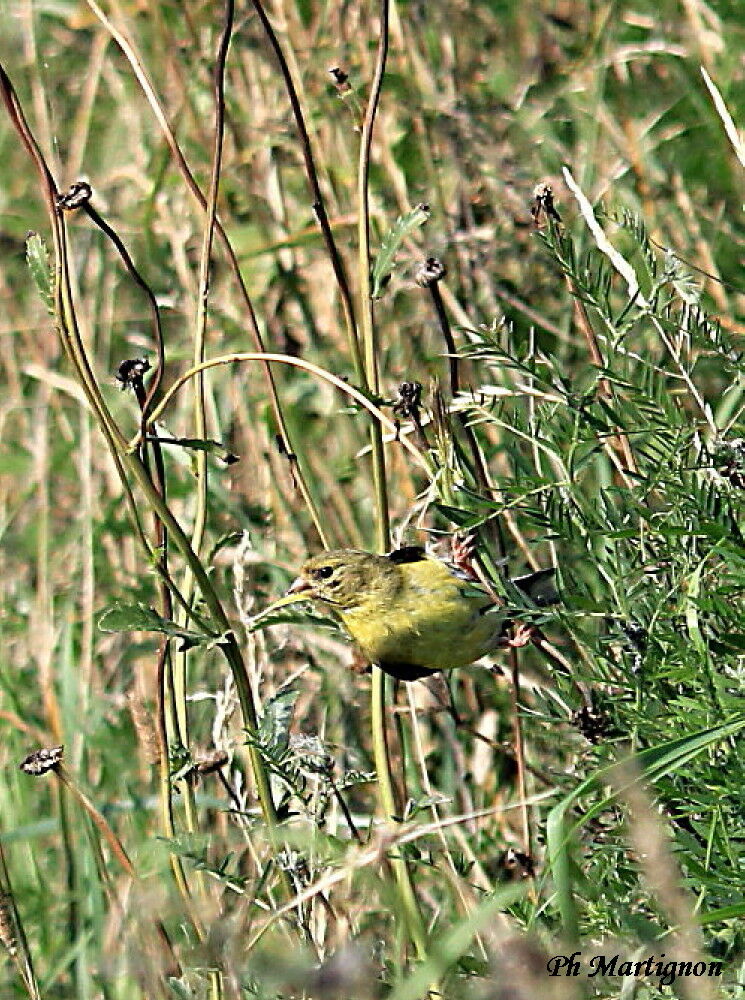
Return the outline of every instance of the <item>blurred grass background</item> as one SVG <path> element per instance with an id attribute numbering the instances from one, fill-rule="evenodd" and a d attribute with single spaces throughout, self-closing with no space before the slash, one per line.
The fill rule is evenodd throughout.
<path id="1" fill-rule="evenodd" d="M 403 818 L 430 828 L 404 848 L 432 949 L 420 983 L 384 848 L 359 862 L 376 814 L 368 678 L 349 671 L 345 640 L 326 623 L 289 622 L 249 635 L 246 621 L 285 590 L 305 556 L 322 545 L 296 478 L 302 474 L 330 545 L 376 548 L 376 506 L 365 413 L 324 381 L 284 364 L 272 368 L 296 466 L 282 452 L 262 366 L 238 362 L 210 370 L 204 384 L 207 436 L 241 459 L 228 465 L 210 453 L 203 560 L 235 626 L 265 721 L 263 752 L 275 776 L 284 848 L 268 839 L 242 759 L 243 725 L 220 649 L 199 647 L 187 654 L 188 733 L 170 737 L 174 837 L 163 826 L 157 776 L 157 643 L 150 632 L 102 633 L 96 616 L 115 601 L 159 606 L 157 579 L 137 545 L 111 458 L 27 269 L 26 233 L 50 230 L 33 168 L 6 116 L 0 129 L 0 522 L 2 526 L 0 839 L 5 857 L 3 995 L 64 998 L 420 996 L 435 979 L 446 997 L 620 996 L 621 981 L 548 979 L 545 962 L 577 933 L 586 953 L 720 958 L 723 977 L 675 981 L 679 996 L 737 996 L 743 985 L 742 657 L 744 653 L 742 499 L 743 170 L 700 73 L 708 70 L 736 123 L 745 120 L 742 12 L 738 3 L 410 2 L 390 6 L 390 48 L 369 170 L 370 246 L 376 256 L 397 219 L 425 202 L 430 218 L 403 238 L 392 277 L 375 304 L 381 405 L 390 416 L 402 382 L 421 382 L 429 475 L 394 440 L 385 445 L 393 541 L 407 544 L 466 528 L 486 546 L 500 524 L 511 573 L 557 564 L 563 603 L 545 630 L 573 676 L 548 663 L 552 683 L 522 693 L 535 882 L 524 876 L 509 683 L 474 667 L 444 681 L 389 692 L 391 744 Z M 212 76 L 224 13 L 214 4 L 79 3 L 0 2 L 0 56 L 61 190 L 82 177 L 92 185 L 94 206 L 120 236 L 161 306 L 166 351 L 165 386 L 191 364 L 199 318 L 199 266 L 205 216 L 185 184 L 132 64 L 144 72 L 198 184 L 208 191 L 214 127 Z M 269 350 L 301 358 L 358 385 L 333 269 L 315 220 L 287 89 L 251 4 L 238 6 L 225 77 L 225 137 L 218 206 Z M 274 1 L 267 8 L 297 90 L 331 227 L 362 313 L 357 255 L 359 127 L 374 71 L 381 16 L 372 4 Z M 127 438 L 139 430 L 137 403 L 113 378 L 123 359 L 155 356 L 147 304 L 102 233 L 80 212 L 68 215 L 76 311 L 99 389 Z M 254 351 L 248 314 L 219 241 L 214 244 L 205 355 Z M 126 847 L 138 876 L 134 884 L 77 799 L 54 777 L 31 779 L 15 766 L 32 749 L 64 742 L 66 766 Z M 566 165 L 635 273 L 645 300 L 629 301 L 628 288 L 598 249 L 561 172 Z M 170 507 L 188 532 L 199 508 L 194 451 L 164 446 Z M 448 272 L 439 287 L 460 355 L 460 393 L 452 400 L 447 350 L 430 294 L 414 280 L 426 257 L 440 257 Z M 164 414 L 164 435 L 196 438 L 191 382 Z M 634 799 L 605 768 L 632 750 L 651 784 Z M 280 867 L 296 893 L 336 872 L 344 877 L 269 922 L 283 898 Z M 562 224 L 530 217 L 536 184 L 550 183 Z M 473 424 L 493 489 L 483 489 L 456 412 Z M 519 652 L 526 676 L 548 666 L 536 649 Z M 633 984 L 637 997 L 667 996 L 653 977 Z M 193 771 L 216 748 L 223 777 Z M 336 86 L 330 67 L 348 74 L 349 88 Z"/>

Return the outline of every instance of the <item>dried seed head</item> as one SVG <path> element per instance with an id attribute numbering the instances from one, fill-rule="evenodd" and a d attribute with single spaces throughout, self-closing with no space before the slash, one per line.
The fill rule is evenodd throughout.
<path id="1" fill-rule="evenodd" d="M 532 858 L 526 854 L 515 850 L 510 847 L 504 853 L 501 859 L 501 865 L 505 872 L 509 874 L 512 879 L 517 880 L 525 879 L 534 877 L 535 871 L 535 866 Z"/>
<path id="2" fill-rule="evenodd" d="M 611 728 L 608 718 L 603 714 L 597 711 L 592 705 L 587 704 L 572 713 L 571 722 L 590 744 L 598 744 L 609 732 Z"/>
<path id="3" fill-rule="evenodd" d="M 416 273 L 415 278 L 416 283 L 421 287 L 426 288 L 438 283 L 446 276 L 447 270 L 442 261 L 432 255 L 425 260 Z"/>
<path id="4" fill-rule="evenodd" d="M 736 489 L 745 489 L 745 439 L 737 438 L 717 441 L 714 448 L 714 463 L 716 471 Z"/>
<path id="5" fill-rule="evenodd" d="M 57 198 L 57 206 L 66 211 L 72 211 L 81 207 L 87 203 L 92 196 L 92 187 L 85 181 L 76 181 L 70 187 L 67 192 L 59 194 Z"/>
<path id="6" fill-rule="evenodd" d="M 552 188 L 547 182 L 540 182 L 534 187 L 533 194 L 534 201 L 541 202 L 548 200 L 553 200 L 553 193 Z"/>
<path id="7" fill-rule="evenodd" d="M 137 359 L 126 359 L 120 363 L 115 374 L 115 379 L 119 383 L 122 390 L 134 386 L 139 383 L 141 384 L 144 376 L 151 368 L 150 361 L 146 358 L 141 358 Z"/>
<path id="8" fill-rule="evenodd" d="M 152 713 L 137 691 L 132 689 L 127 696 L 128 705 L 139 743 L 148 764 L 155 765 L 159 762 L 160 752 L 157 732 L 153 722 Z"/>
<path id="9" fill-rule="evenodd" d="M 647 630 L 639 623 L 635 621 L 630 621 L 626 622 L 621 622 L 621 629 L 630 647 L 635 650 L 642 653 L 646 650 L 648 644 L 649 634 Z"/>
<path id="10" fill-rule="evenodd" d="M 542 214 L 556 222 L 561 222 L 561 218 L 555 206 L 554 201 L 553 191 L 549 183 L 541 182 L 534 188 L 533 195 L 533 201 L 531 205 L 531 214 L 537 228 L 540 224 Z"/>
<path id="11" fill-rule="evenodd" d="M 394 403 L 392 409 L 397 416 L 404 418 L 409 418 L 418 412 L 421 406 L 422 390 L 422 384 L 416 381 L 403 381 L 398 388 L 398 397 Z"/>
<path id="12" fill-rule="evenodd" d="M 33 752 L 23 759 L 19 766 L 21 770 L 30 775 L 37 776 L 44 774 L 51 770 L 56 770 L 63 760 L 63 755 L 64 747 L 62 745 L 50 748 L 43 748 Z"/>
<path id="13" fill-rule="evenodd" d="M 339 67 L 331 67 L 329 71 L 337 91 L 341 94 L 347 93 L 351 90 L 351 86 L 349 83 L 349 77 L 347 73 Z"/>

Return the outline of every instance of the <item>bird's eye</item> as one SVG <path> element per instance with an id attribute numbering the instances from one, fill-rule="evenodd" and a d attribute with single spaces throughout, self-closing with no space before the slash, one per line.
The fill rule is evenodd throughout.
<path id="1" fill-rule="evenodd" d="M 319 579 L 325 579 L 330 577 L 334 573 L 334 568 L 330 566 L 324 566 L 314 570 L 312 574 L 314 578 Z"/>

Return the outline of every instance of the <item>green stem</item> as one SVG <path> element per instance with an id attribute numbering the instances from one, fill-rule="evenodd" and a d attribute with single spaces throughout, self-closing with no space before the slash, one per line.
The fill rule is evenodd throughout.
<path id="1" fill-rule="evenodd" d="M 205 353 L 211 262 L 220 178 L 224 132 L 224 73 L 233 26 L 234 6 L 233 0 L 226 0 L 223 24 L 214 70 L 215 116 L 211 170 L 200 256 L 193 357 L 194 366 L 205 360 Z M 201 557 L 207 518 L 208 494 L 208 468 L 206 451 L 197 451 L 195 457 L 195 510 L 191 533 L 191 546 L 197 557 Z M 173 682 L 178 738 L 184 746 L 189 747 L 189 736 L 187 702 L 187 675 L 188 653 L 181 650 L 174 659 Z M 196 378 L 193 389 L 194 432 L 197 439 L 204 439 L 207 435 L 204 376 L 201 372 Z M 181 783 L 186 827 L 193 835 L 198 829 L 198 816 L 194 782 L 188 777 Z M 193 604 L 195 578 L 188 564 L 183 575 L 181 589 L 188 603 Z M 207 888 L 204 873 L 196 869 L 194 876 L 201 897 L 206 898 Z M 178 615 L 177 621 L 186 625 L 188 618 L 182 608 Z"/>
<path id="2" fill-rule="evenodd" d="M 131 452 L 124 455 L 125 465 L 144 494 L 151 507 L 157 512 L 170 536 L 190 568 L 213 620 L 223 637 L 221 647 L 233 674 L 244 720 L 250 730 L 256 731 L 258 722 L 247 672 L 235 635 L 207 573 L 178 522 L 160 496 L 138 455 Z M 277 823 L 277 816 L 271 794 L 268 776 L 259 752 L 251 746 L 249 752 L 254 778 L 263 815 L 272 835 Z"/>
<path id="3" fill-rule="evenodd" d="M 210 359 L 197 366 L 186 371 L 172 383 L 150 415 L 151 421 L 157 422 L 179 389 L 198 373 L 220 365 L 257 361 L 263 364 L 280 363 L 296 367 L 306 371 L 325 381 L 347 395 L 371 414 L 380 425 L 388 431 L 392 438 L 396 436 L 397 429 L 395 423 L 388 417 L 362 392 L 332 373 L 302 358 L 289 355 L 266 352 L 237 352 Z M 430 468 L 426 457 L 406 435 L 400 434 L 398 441 L 424 471 L 430 474 Z M 129 450 L 135 449 L 140 442 L 139 434 L 129 443 Z"/>
<path id="4" fill-rule="evenodd" d="M 397 814 L 393 779 L 385 727 L 385 673 L 378 667 L 373 667 L 371 708 L 373 749 L 377 778 L 379 802 L 386 821 L 395 823 Z M 408 932 L 419 960 L 424 961 L 428 956 L 425 926 L 406 861 L 401 853 L 389 859 L 397 884 Z"/>
<path id="5" fill-rule="evenodd" d="M 12 123 L 38 172 L 53 235 L 55 256 L 54 295 L 55 316 L 61 340 L 105 437 L 121 478 L 131 516 L 144 550 L 150 555 L 152 549 L 144 532 L 125 471 L 129 471 L 179 550 L 193 574 L 212 617 L 224 637 L 221 647 L 233 673 L 244 722 L 249 730 L 257 731 L 257 717 L 247 672 L 236 638 L 211 581 L 190 543 L 156 486 L 138 454 L 127 451 L 127 443 L 106 404 L 91 368 L 85 346 L 80 336 L 69 278 L 69 265 L 64 221 L 57 186 L 23 113 L 10 79 L 0 64 L 0 94 Z M 275 847 L 278 819 L 271 793 L 269 777 L 260 754 L 254 746 L 249 746 L 249 757 L 262 813 L 268 828 L 270 841 Z M 292 890 L 287 874 L 282 875 L 285 891 L 289 896 Z M 167 580 L 167 569 L 159 564 L 158 571 Z"/>
<path id="6" fill-rule="evenodd" d="M 384 75 L 388 49 L 389 0 L 381 0 L 380 8 L 381 26 L 375 72 L 362 129 L 358 170 L 358 277 L 361 305 L 361 328 L 367 388 L 375 394 L 379 395 L 378 345 L 374 319 L 370 280 L 369 204 L 368 198 L 369 168 L 373 129 Z M 380 808 L 388 821 L 394 820 L 396 814 L 393 776 L 386 734 L 385 701 L 386 690 L 385 675 L 379 667 L 373 665 L 371 716 L 373 746 Z M 425 925 L 405 858 L 400 855 L 390 859 L 397 885 L 401 905 L 405 915 L 406 929 L 420 960 L 427 960 L 427 950 Z M 375 500 L 377 548 L 380 553 L 390 549 L 390 518 L 388 506 L 385 460 L 380 422 L 375 421 L 370 429 Z"/>
<path id="7" fill-rule="evenodd" d="M 363 124 L 360 145 L 358 171 L 358 276 L 361 304 L 361 330 L 364 355 L 365 387 L 377 396 L 380 392 L 377 333 L 374 322 L 370 275 L 369 201 L 368 196 L 370 159 L 373 129 L 381 90 L 388 48 L 388 0 L 381 0 L 381 32 L 374 78 Z M 372 424 L 370 429 L 373 475 L 377 521 L 377 545 L 379 551 L 386 551 L 390 546 L 390 521 L 387 498 L 385 459 L 380 428 L 378 424 Z"/>

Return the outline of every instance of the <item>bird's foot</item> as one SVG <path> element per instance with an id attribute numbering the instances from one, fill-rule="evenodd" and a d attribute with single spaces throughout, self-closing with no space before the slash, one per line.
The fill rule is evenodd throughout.
<path id="1" fill-rule="evenodd" d="M 451 560 L 457 570 L 471 580 L 478 581 L 479 577 L 474 567 L 473 562 L 476 549 L 476 540 L 474 535 L 470 534 L 462 536 L 456 535 L 451 538 Z"/>
<path id="2" fill-rule="evenodd" d="M 503 637 L 498 644 L 503 648 L 521 648 L 535 641 L 539 637 L 540 632 L 534 625 L 526 623 L 515 623 L 513 634 Z"/>

